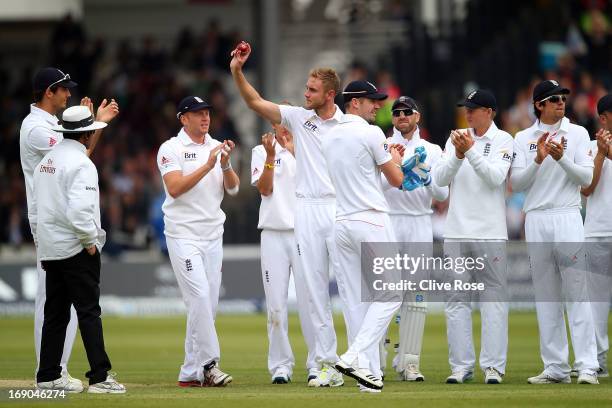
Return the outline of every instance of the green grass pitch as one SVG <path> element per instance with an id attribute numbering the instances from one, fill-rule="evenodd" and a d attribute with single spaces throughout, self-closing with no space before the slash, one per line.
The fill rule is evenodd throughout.
<path id="1" fill-rule="evenodd" d="M 472 384 L 444 385 L 444 380 L 449 373 L 444 315 L 432 314 L 427 319 L 421 366 L 427 381 L 423 383 L 398 382 L 389 369 L 382 394 L 360 394 L 354 381 L 347 377 L 344 387 L 332 389 L 310 389 L 306 387 L 305 351 L 296 316 L 290 316 L 290 330 L 297 363 L 291 385 L 272 385 L 266 368 L 267 356 L 266 324 L 264 315 L 219 315 L 217 325 L 222 351 L 221 367 L 233 376 L 234 382 L 225 388 L 180 389 L 176 385 L 178 370 L 183 358 L 184 317 L 152 318 L 104 318 L 105 339 L 109 355 L 120 380 L 129 388 L 127 395 L 71 395 L 67 401 L 57 402 L 6 401 L 6 389 L 31 387 L 34 368 L 32 329 L 32 320 L 23 318 L 0 318 L 0 387 L 5 389 L 0 404 L 7 407 L 30 406 L 39 407 L 52 404 L 59 407 L 191 407 L 316 407 L 321 408 L 381 406 L 388 407 L 545 407 L 595 407 L 612 406 L 612 381 L 606 378 L 597 386 L 575 384 L 567 385 L 528 385 L 526 378 L 537 374 L 543 369 L 539 354 L 536 318 L 534 313 L 511 313 L 509 321 L 509 346 L 507 374 L 502 385 L 485 385 L 479 369 Z M 82 379 L 88 367 L 80 338 L 76 342 L 69 369 L 72 375 Z M 340 316 L 335 316 L 340 354 L 346 347 L 344 325 Z M 474 333 L 477 350 L 479 346 L 479 316 L 474 314 Z M 393 343 L 397 337 L 397 327 L 393 324 Z"/>

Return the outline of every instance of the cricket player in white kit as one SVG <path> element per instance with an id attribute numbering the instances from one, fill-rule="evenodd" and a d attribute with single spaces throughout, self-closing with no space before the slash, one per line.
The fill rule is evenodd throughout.
<path id="1" fill-rule="evenodd" d="M 242 71 L 242 67 L 251 53 L 250 45 L 243 43 L 247 49 L 243 54 L 237 49 L 233 51 L 230 66 L 233 78 L 248 107 L 273 124 L 281 124 L 293 134 L 295 146 L 296 168 L 296 204 L 294 229 L 298 256 L 294 271 L 296 290 L 304 289 L 305 293 L 297 295 L 306 305 L 310 322 L 306 322 L 313 330 L 313 336 L 305 335 L 310 357 L 314 356 L 314 362 L 306 361 L 309 368 L 308 385 L 314 387 L 343 385 L 342 376 L 332 367 L 337 358 L 337 345 L 332 316 L 329 292 L 330 268 L 336 263 L 334 235 L 335 193 L 322 152 L 321 143 L 328 131 L 342 119 L 343 113 L 334 103 L 334 98 L 339 89 L 340 79 L 333 69 L 321 68 L 312 70 L 306 85 L 305 97 L 306 101 L 305 108 L 275 104 L 262 98 L 246 79 Z"/>
<path id="2" fill-rule="evenodd" d="M 432 209 L 432 199 L 443 201 L 447 199 L 449 190 L 447 186 L 439 187 L 429 179 L 429 183 L 411 191 L 391 187 L 383 178 L 384 193 L 389 206 L 389 214 L 397 242 L 429 243 L 434 241 L 431 219 Z M 420 371 L 419 367 L 427 308 L 427 304 L 423 295 L 411 291 L 406 294 L 413 299 L 405 299 L 399 313 L 399 344 L 393 365 L 403 381 L 424 381 L 425 377 Z M 390 144 L 398 144 L 405 147 L 405 156 L 411 156 L 417 147 L 422 146 L 427 154 L 426 165 L 433 169 L 441 159 L 442 151 L 440 147 L 421 138 L 418 125 L 420 118 L 419 108 L 412 98 L 402 95 L 392 104 L 393 135 L 386 140 Z M 433 248 L 426 248 L 432 252 Z"/>
<path id="3" fill-rule="evenodd" d="M 23 120 L 20 132 L 20 158 L 25 181 L 26 194 L 28 209 L 28 218 L 31 226 L 33 220 L 31 215 L 33 210 L 31 204 L 34 195 L 33 184 L 33 171 L 47 152 L 64 139 L 62 133 L 51 130 L 58 124 L 57 113 L 66 108 L 67 102 L 71 95 L 70 90 L 78 84 L 71 80 L 70 75 L 54 67 L 47 67 L 38 71 L 33 80 L 34 102 L 31 106 L 30 114 Z M 42 268 L 39 259 L 37 259 L 38 284 L 35 301 L 34 332 L 37 369 L 40 361 L 40 346 L 42 329 L 44 317 L 45 293 L 45 272 Z M 63 370 L 61 374 L 78 386 L 80 381 L 71 377 L 67 370 L 67 365 L 75 338 L 77 327 L 77 315 L 72 306 L 70 322 L 67 327 L 63 353 L 61 363 Z M 119 113 L 117 104 L 113 99 L 109 104 L 105 99 L 97 110 L 96 120 L 108 123 Z M 87 156 L 91 155 L 103 130 L 99 129 L 90 138 Z M 81 100 L 81 104 L 93 108 L 90 99 L 86 97 Z"/>
<path id="4" fill-rule="evenodd" d="M 385 334 L 387 326 L 401 304 L 401 296 L 397 295 L 397 301 L 367 303 L 362 301 L 362 287 L 361 244 L 365 242 L 396 242 L 388 215 L 388 205 L 383 194 L 381 170 L 392 186 L 399 187 L 403 179 L 401 168 L 401 154 L 394 145 L 388 149 L 383 131 L 367 122 L 373 122 L 382 100 L 387 98 L 386 94 L 379 93 L 375 86 L 365 81 L 354 81 L 347 85 L 343 93 L 346 112 L 339 124 L 330 131 L 323 140 L 322 149 L 337 196 L 335 239 L 338 253 L 338 267 L 336 274 L 346 322 L 349 348 L 336 363 L 336 369 L 354 378 L 363 386 L 362 391 L 379 390 L 383 387 L 378 344 Z"/>
<path id="5" fill-rule="evenodd" d="M 208 134 L 211 106 L 198 97 L 188 96 L 179 103 L 177 118 L 181 121 L 182 128 L 177 135 L 162 144 L 158 152 L 157 161 L 163 180 L 166 197 L 163 206 L 165 230 L 170 260 L 187 309 L 187 325 L 185 341 L 185 358 L 179 374 L 178 385 L 183 387 L 226 386 L 233 378 L 219 369 L 220 351 L 215 322 L 221 279 L 223 225 L 226 217 L 220 206 L 225 191 L 231 195 L 237 195 L 239 187 L 239 178 L 231 167 L 230 156 L 235 144 L 231 141 L 218 142 Z"/>
<path id="6" fill-rule="evenodd" d="M 579 372 L 578 383 L 597 384 L 597 350 L 591 305 L 587 301 L 587 287 L 586 262 L 583 251 L 584 230 L 580 213 L 581 201 L 579 188 L 589 186 L 592 180 L 593 160 L 589 152 L 589 135 L 585 128 L 572 124 L 565 116 L 565 100 L 569 90 L 562 87 L 554 80 L 546 80 L 535 86 L 533 93 L 534 110 L 538 118 L 532 126 L 516 134 L 514 146 L 515 156 L 512 169 L 511 182 L 514 191 L 527 191 L 523 209 L 526 214 L 525 233 L 528 246 L 532 276 L 536 297 L 536 307 L 540 338 L 540 352 L 545 367 L 542 373 L 527 380 L 532 384 L 571 383 L 568 359 L 569 354 L 564 311 L 563 294 L 567 297 L 565 302 L 575 358 L 575 367 Z"/>
<path id="7" fill-rule="evenodd" d="M 471 273 L 452 272 L 452 278 L 464 280 L 471 279 L 485 284 L 485 290 L 479 293 L 479 300 L 482 325 L 480 364 L 487 384 L 500 384 L 505 371 L 508 335 L 507 330 L 508 308 L 506 294 L 506 245 L 507 235 L 505 203 L 506 178 L 511 165 L 513 150 L 513 140 L 509 134 L 497 128 L 493 120 L 497 104 L 493 94 L 485 90 L 475 90 L 458 106 L 465 106 L 466 119 L 471 128 L 451 132 L 443 157 L 434 171 L 434 182 L 441 186 L 450 185 L 450 200 L 444 235 L 444 253 L 452 259 L 463 257 L 484 258 L 485 268 Z M 461 383 L 473 379 L 475 356 L 472 336 L 471 301 L 469 292 L 458 291 L 448 294 L 445 304 L 451 373 L 446 383 Z"/>
<path id="8" fill-rule="evenodd" d="M 273 384 L 285 384 L 290 382 L 295 362 L 288 335 L 287 300 L 291 272 L 296 262 L 297 255 L 294 232 L 295 190 L 295 177 L 296 165 L 294 155 L 293 137 L 287 129 L 279 125 L 273 125 L 275 132 L 263 134 L 262 143 L 253 148 L 251 163 L 251 184 L 259 190 L 262 199 L 260 207 L 258 228 L 262 230 L 261 235 L 261 266 L 268 318 L 267 326 L 269 343 L 268 360 L 268 368 L 271 375 Z M 303 301 L 298 300 L 298 311 L 304 335 L 313 335 L 305 324 L 308 319 L 304 317 L 307 312 Z M 298 290 L 298 294 L 303 294 L 304 290 Z"/>
<path id="9" fill-rule="evenodd" d="M 597 347 L 598 369 L 597 373 L 598 377 L 608 377 L 607 353 L 609 349 L 608 328 L 612 282 L 612 219 L 610 215 L 612 211 L 612 158 L 612 141 L 610 137 L 612 130 L 612 94 L 608 94 L 600 99 L 597 106 L 601 128 L 597 133 L 596 140 L 591 141 L 590 150 L 594 157 L 593 179 L 590 186 L 581 189 L 582 194 L 587 197 L 585 222 L 584 223 L 589 291 L 594 321 Z M 572 376 L 579 375 L 578 371 L 572 369 Z"/>

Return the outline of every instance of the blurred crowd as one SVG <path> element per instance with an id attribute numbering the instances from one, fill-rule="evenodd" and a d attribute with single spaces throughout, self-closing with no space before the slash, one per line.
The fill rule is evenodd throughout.
<path id="1" fill-rule="evenodd" d="M 57 66 L 69 74 L 80 84 L 73 96 L 72 103 L 87 95 L 93 98 L 97 107 L 102 98 L 115 98 L 120 106 L 120 114 L 105 131 L 92 159 L 99 169 L 103 225 L 110 237 L 105 252 L 118 255 L 123 249 L 140 249 L 163 244 L 158 238 L 164 236 L 161 210 L 164 194 L 155 159 L 158 147 L 177 132 L 176 103 L 186 95 L 200 95 L 213 105 L 210 135 L 218 140 L 231 139 L 240 146 L 243 141 L 229 109 L 231 103 L 224 85 L 228 75 L 229 52 L 241 38 L 239 31 L 224 32 L 216 21 L 211 21 L 198 33 L 186 27 L 179 33 L 173 47 L 161 47 L 154 37 L 144 37 L 138 45 L 126 40 L 111 51 L 103 39 L 90 39 L 84 28 L 68 16 L 56 28 L 51 38 L 48 65 Z M 542 78 L 555 79 L 572 90 L 568 104 L 567 116 L 574 122 L 583 126 L 593 135 L 597 127 L 595 107 L 598 99 L 612 88 L 612 34 L 610 2 L 585 2 L 577 1 L 569 25 L 552 25 L 540 47 L 540 67 L 533 67 L 534 76 L 531 82 L 518 89 L 513 106 L 502 106 L 496 119 L 497 124 L 512 134 L 531 125 L 535 119 L 531 98 L 533 84 Z M 7 61 L 0 58 L 0 82 L 11 85 L 0 96 L 0 182 L 0 244 L 20 245 L 31 241 L 26 212 L 25 194 L 19 156 L 19 126 L 28 113 L 31 100 L 31 80 L 35 67 L 21 72 L 20 78 L 11 78 L 6 68 Z M 248 188 L 248 175 L 243 175 L 242 210 L 237 212 L 237 223 L 228 215 L 226 242 L 257 242 L 256 230 L 258 202 L 255 192 Z M 345 84 L 354 79 L 368 78 L 390 95 L 390 102 L 403 93 L 410 94 L 410 90 L 400 90 L 392 71 L 368 66 L 356 61 L 343 76 Z M 521 211 L 523 196 L 508 192 L 508 222 L 510 238 L 521 238 L 523 219 Z M 435 203 L 434 236 L 441 238 L 447 203 Z M 376 117 L 380 126 L 390 133 L 390 109 L 385 109 Z M 244 146 L 241 150 L 243 169 L 250 160 L 250 146 Z M 424 111 L 421 135 L 427 138 L 428 113 Z M 255 54 L 249 68 L 257 66 Z"/>

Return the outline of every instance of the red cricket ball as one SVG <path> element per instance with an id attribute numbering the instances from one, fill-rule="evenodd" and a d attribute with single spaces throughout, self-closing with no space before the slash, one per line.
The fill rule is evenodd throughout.
<path id="1" fill-rule="evenodd" d="M 237 46 L 236 50 L 242 54 L 244 54 L 248 52 L 248 46 L 246 43 L 242 42 Z"/>

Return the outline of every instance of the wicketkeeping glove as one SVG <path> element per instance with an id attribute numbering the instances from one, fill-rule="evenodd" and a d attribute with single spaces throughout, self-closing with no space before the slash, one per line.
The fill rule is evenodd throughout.
<path id="1" fill-rule="evenodd" d="M 427 156 L 424 146 L 419 146 L 415 148 L 414 155 L 405 159 L 402 164 L 402 171 L 404 174 L 404 179 L 400 189 L 410 191 L 415 189 L 424 185 L 428 185 L 431 183 L 430 166 L 426 165 L 424 162 Z"/>

